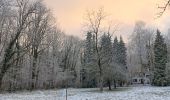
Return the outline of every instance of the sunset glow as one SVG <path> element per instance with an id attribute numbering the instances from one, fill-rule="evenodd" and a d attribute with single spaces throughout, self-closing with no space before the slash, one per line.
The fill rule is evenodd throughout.
<path id="1" fill-rule="evenodd" d="M 127 32 L 131 33 L 135 21 L 141 20 L 147 22 L 147 24 L 150 24 L 157 27 L 158 26 L 164 31 L 166 32 L 167 31 L 167 27 L 165 27 L 165 24 L 170 24 L 170 22 L 167 22 L 168 17 L 167 19 L 168 14 L 166 12 L 161 18 L 157 19 L 154 18 L 156 18 L 156 14 L 159 12 L 158 5 L 161 5 L 165 3 L 161 1 L 163 0 L 45 0 L 45 2 L 50 9 L 52 9 L 53 13 L 57 19 L 57 20 L 60 24 L 60 25 L 64 30 L 67 34 L 69 34 L 82 37 L 82 24 L 84 20 L 83 18 L 87 9 L 96 9 L 100 7 L 103 7 L 105 11 L 110 16 L 110 20 L 115 21 L 121 23 L 120 28 L 122 29 L 117 33 L 124 34 L 125 32 L 125 30 L 130 30 Z M 166 23 L 163 22 L 167 21 L 166 22 Z"/>

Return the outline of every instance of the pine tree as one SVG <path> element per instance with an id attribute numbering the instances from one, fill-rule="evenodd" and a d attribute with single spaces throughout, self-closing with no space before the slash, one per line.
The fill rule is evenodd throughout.
<path id="1" fill-rule="evenodd" d="M 113 79 L 113 73 L 114 75 L 113 70 L 115 70 L 113 66 L 112 65 L 112 43 L 110 34 L 104 34 L 101 39 L 101 54 L 102 58 L 101 62 L 103 67 L 103 70 L 105 74 L 104 75 L 104 79 L 107 83 L 108 87 L 109 85 L 109 90 L 111 90 L 111 86 Z"/>
<path id="2" fill-rule="evenodd" d="M 82 76 L 82 87 L 89 87 L 87 88 L 92 87 L 96 87 L 97 85 L 96 77 L 96 73 L 95 70 L 96 72 L 95 65 L 95 55 L 94 51 L 95 52 L 94 46 L 95 40 L 94 42 L 94 37 L 91 32 L 87 32 L 86 40 L 85 40 L 84 55 L 84 63 L 83 67 L 81 71 L 82 75 L 81 78 Z"/>
<path id="3" fill-rule="evenodd" d="M 111 37 L 110 37 L 108 33 L 108 35 L 104 34 L 101 39 L 101 47 L 102 57 L 106 60 L 111 62 L 112 50 L 112 46 Z"/>
<path id="4" fill-rule="evenodd" d="M 85 63 L 89 63 L 91 60 L 93 52 L 91 51 L 93 51 L 92 44 L 92 33 L 90 32 L 87 33 L 86 41 L 84 42 L 86 42 L 85 46 L 85 50 L 84 54 L 85 58 Z"/>
<path id="5" fill-rule="evenodd" d="M 119 43 L 117 37 L 114 38 L 113 49 L 113 62 L 117 63 L 118 65 L 119 61 L 118 56 L 119 55 L 118 51 L 119 53 L 119 47 L 118 49 Z"/>
<path id="6" fill-rule="evenodd" d="M 112 54 L 113 58 L 113 65 L 114 69 L 115 69 L 113 73 L 115 73 L 115 75 L 119 75 L 120 76 L 115 76 L 114 79 L 114 86 L 116 87 L 117 82 L 119 82 L 118 85 L 119 83 L 121 87 L 123 84 L 124 82 L 125 84 L 127 77 L 126 79 L 127 73 L 126 58 L 127 54 L 126 53 L 126 49 L 125 44 L 122 38 L 123 37 L 120 37 L 120 41 L 119 42 L 116 36 L 114 39 L 114 41 L 112 50 L 113 52 L 113 56 Z"/>
<path id="7" fill-rule="evenodd" d="M 125 46 L 125 44 L 121 36 L 120 35 L 120 39 L 118 47 L 119 49 L 119 64 L 123 65 L 127 70 L 126 63 L 126 56 L 127 58 L 126 50 L 127 50 Z"/>
<path id="8" fill-rule="evenodd" d="M 154 53 L 155 59 L 154 57 L 155 62 L 154 75 L 153 81 L 153 85 L 158 86 L 165 86 L 167 84 L 166 79 L 166 74 L 165 72 L 167 60 L 167 47 L 164 41 L 164 38 L 162 36 L 160 31 L 158 30 L 157 29 L 157 33 L 154 45 Z"/>

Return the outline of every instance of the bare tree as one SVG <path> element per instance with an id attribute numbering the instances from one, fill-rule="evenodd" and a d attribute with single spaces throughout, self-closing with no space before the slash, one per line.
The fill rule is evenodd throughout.
<path id="1" fill-rule="evenodd" d="M 38 56 L 42 51 L 43 53 L 43 50 L 49 46 L 49 42 L 48 44 L 47 41 L 43 40 L 47 35 L 47 31 L 49 30 L 50 16 L 50 14 L 48 10 L 41 2 L 37 2 L 36 10 L 33 16 L 31 16 L 31 17 L 33 21 L 31 25 L 29 27 L 30 30 L 28 34 L 28 37 L 30 41 L 31 47 L 30 45 L 31 49 L 31 54 L 33 58 L 32 73 L 32 86 L 31 86 L 33 90 L 36 86 L 36 84 L 38 80 L 38 75 L 37 64 Z"/>
<path id="2" fill-rule="evenodd" d="M 79 61 L 79 57 L 80 45 L 81 41 L 77 38 L 64 35 L 64 34 L 55 24 L 52 16 L 49 9 L 44 6 L 41 1 L 23 0 L 2 0 L 0 3 L 0 84 L 3 89 L 10 89 L 10 90 L 18 88 L 22 89 L 26 89 L 45 88 L 45 89 L 54 87 L 59 86 L 58 84 L 62 78 L 62 74 L 60 66 L 61 60 L 64 62 L 69 69 L 69 76 L 71 76 L 69 80 L 70 81 L 69 85 L 73 85 L 74 81 L 77 80 L 78 72 L 77 74 L 77 69 Z M 5 2 L 7 1 L 13 1 L 11 2 Z M 67 37 L 67 42 L 65 41 Z"/>
<path id="3" fill-rule="evenodd" d="M 60 57 L 61 54 L 60 53 L 61 43 L 62 45 L 62 39 L 64 35 L 62 31 L 61 30 L 61 29 L 54 27 L 51 33 L 49 34 L 50 38 L 49 38 L 51 41 L 50 47 L 48 48 L 49 50 L 49 55 L 51 55 L 50 59 L 52 62 L 52 64 L 50 68 L 49 69 L 49 80 L 50 88 L 51 88 L 55 87 L 56 79 L 55 81 L 56 73 L 57 72 L 58 72 L 59 64 L 61 58 Z"/>
<path id="4" fill-rule="evenodd" d="M 136 76 L 146 77 L 144 76 L 147 72 L 148 73 L 152 74 L 152 70 L 154 65 L 153 59 L 154 60 L 153 50 L 154 30 L 153 30 L 150 28 L 146 27 L 145 23 L 140 21 L 138 22 L 137 22 L 135 26 L 134 31 L 130 38 L 131 39 L 128 46 L 128 61 L 129 71 L 131 72 L 132 76 Z M 143 83 L 144 85 L 144 82 L 140 82 Z"/>
<path id="5" fill-rule="evenodd" d="M 93 33 L 95 36 L 95 45 L 96 55 L 97 61 L 97 65 L 99 69 L 99 70 L 100 80 L 99 78 L 100 84 L 99 82 L 100 86 L 100 91 L 103 91 L 103 69 L 101 63 L 101 57 L 99 47 L 99 42 L 98 44 L 99 40 L 99 36 L 101 33 L 102 24 L 104 20 L 106 17 L 106 15 L 103 9 L 104 8 L 100 8 L 100 9 L 97 10 L 99 11 L 87 11 L 87 14 L 86 19 L 87 21 L 86 26 L 87 26 L 89 31 Z"/>
<path id="6" fill-rule="evenodd" d="M 27 25 L 31 22 L 28 22 L 28 20 L 29 16 L 33 14 L 35 10 L 36 4 L 37 3 L 31 4 L 26 0 L 27 1 L 23 0 L 17 0 L 17 13 L 18 11 L 17 15 L 18 14 L 17 20 L 16 24 L 17 22 L 17 27 L 15 32 L 12 37 L 7 47 L 6 47 L 4 56 L 2 62 L 0 62 L 1 64 L 0 81 L 0 86 L 2 86 L 2 81 L 3 77 L 7 71 L 11 66 L 12 65 L 12 61 L 11 61 L 14 56 L 16 53 L 13 48 L 15 47 L 16 43 L 20 36 L 23 30 L 26 29 Z"/>

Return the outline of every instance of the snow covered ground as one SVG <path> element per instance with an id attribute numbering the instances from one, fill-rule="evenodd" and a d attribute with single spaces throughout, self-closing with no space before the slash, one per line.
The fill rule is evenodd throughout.
<path id="1" fill-rule="evenodd" d="M 112 91 L 108 91 L 106 90 L 102 93 L 99 92 L 98 89 L 69 89 L 68 92 L 68 100 L 170 100 L 170 87 L 155 87 L 147 86 L 144 86 L 140 87 L 134 87 L 122 88 Z M 22 92 L 10 94 L 0 94 L 0 100 L 65 100 L 65 90 L 63 89 L 59 89 L 61 90 L 54 90 L 42 91 L 26 92 Z"/>

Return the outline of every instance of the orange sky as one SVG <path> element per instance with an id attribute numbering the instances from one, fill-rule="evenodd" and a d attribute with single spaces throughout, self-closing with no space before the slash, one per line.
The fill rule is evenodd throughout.
<path id="1" fill-rule="evenodd" d="M 52 9 L 54 15 L 57 19 L 57 20 L 60 24 L 60 25 L 64 30 L 67 34 L 69 34 L 77 36 L 83 36 L 82 29 L 82 24 L 84 20 L 83 17 L 84 16 L 87 9 L 96 9 L 100 7 L 104 7 L 105 13 L 106 11 L 109 15 L 111 20 L 121 23 L 120 28 L 121 29 L 119 32 L 120 34 L 131 33 L 134 25 L 135 21 L 140 20 L 142 20 L 148 23 L 149 24 L 159 27 L 160 29 L 165 31 L 167 27 L 166 27 L 168 23 L 170 26 L 170 20 L 169 22 L 167 21 L 168 17 L 168 15 L 166 14 L 160 18 L 155 20 L 156 15 L 159 11 L 157 8 L 158 4 L 161 5 L 162 5 L 164 0 L 46 0 L 44 1 L 48 7 Z"/>

